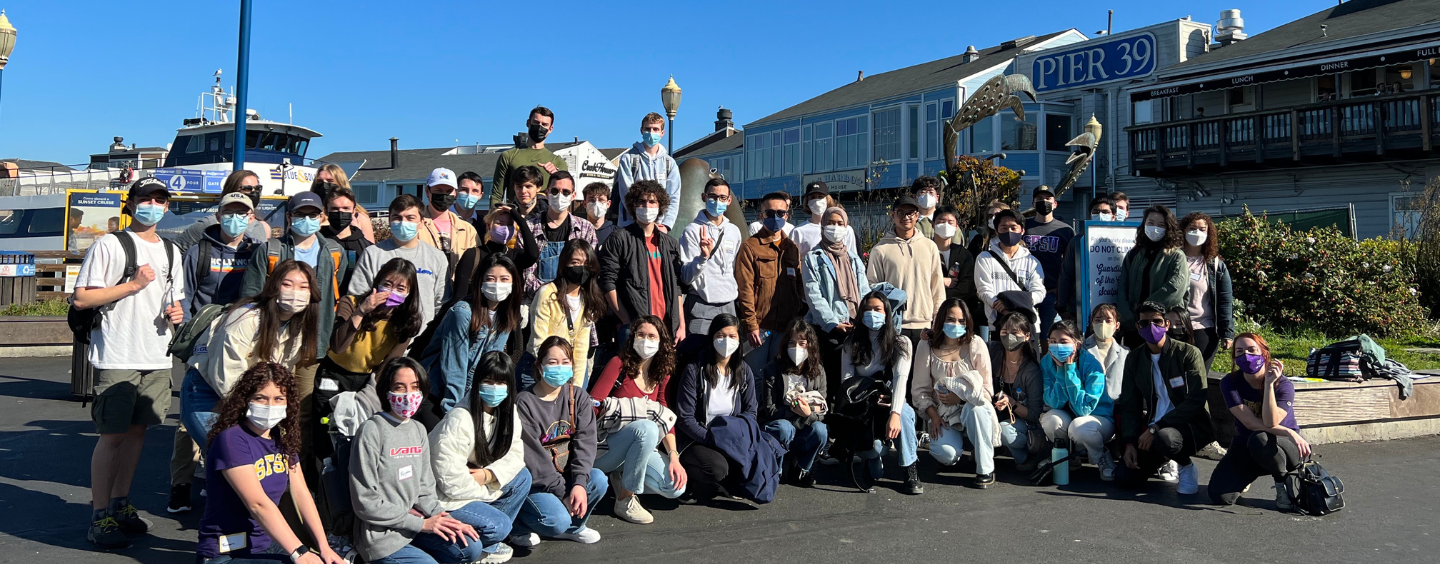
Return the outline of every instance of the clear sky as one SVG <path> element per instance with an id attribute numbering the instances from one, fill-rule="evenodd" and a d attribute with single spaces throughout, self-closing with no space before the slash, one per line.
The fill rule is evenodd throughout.
<path id="1" fill-rule="evenodd" d="M 1075 28 L 1089 35 L 1106 27 L 1106 10 L 1114 8 L 1116 32 L 1188 16 L 1213 25 L 1222 9 L 1239 8 L 1251 35 L 1336 4 L 1319 0 L 1281 2 L 1112 0 L 1110 4 L 1095 2 L 1029 1 L 788 2 L 743 0 L 720 2 L 531 2 L 411 0 L 407 2 L 254 0 L 249 104 L 267 118 L 284 121 L 292 103 L 295 123 L 323 132 L 307 155 L 314 159 L 334 151 L 387 149 L 393 135 L 403 149 L 508 142 L 537 103 L 558 114 L 553 139 L 585 138 L 599 147 L 626 147 L 638 140 L 639 120 L 647 111 L 663 112 L 658 92 L 672 73 L 684 94 L 675 126 L 676 148 L 712 131 L 717 107 L 731 108 L 740 126 L 854 80 L 859 69 L 870 75 L 997 44 L 1009 39 Z M 0 92 L 0 156 L 83 164 L 90 154 L 104 151 L 115 135 L 146 147 L 170 143 L 182 119 L 195 116 L 198 95 L 210 87 L 214 70 L 223 69 L 227 90 L 235 81 L 239 0 L 100 1 L 96 0 L 0 0 L 19 35 Z"/>

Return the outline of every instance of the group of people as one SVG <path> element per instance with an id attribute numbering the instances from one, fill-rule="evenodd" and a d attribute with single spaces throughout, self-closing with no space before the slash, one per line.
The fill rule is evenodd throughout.
<path id="1" fill-rule="evenodd" d="M 481 176 L 436 168 L 422 198 L 405 194 L 388 204 L 388 231 L 372 223 L 338 166 L 323 166 L 310 190 L 291 196 L 275 229 L 255 215 L 261 188 L 255 173 L 238 171 L 226 179 L 217 213 L 172 242 L 155 232 L 172 196 L 164 183 L 146 177 L 131 185 L 124 207 L 130 227 L 96 241 L 78 275 L 73 307 L 98 312 L 87 355 L 96 369 L 90 543 L 112 549 L 149 530 L 128 496 L 147 426 L 163 423 L 170 406 L 173 360 L 184 361 L 168 511 L 190 511 L 195 461 L 203 459 L 207 500 L 199 528 L 198 562 L 341 562 L 349 548 L 369 563 L 502 561 L 549 538 L 595 544 L 601 533 L 586 526 L 597 501 L 613 491 L 615 516 L 635 524 L 654 521 L 639 493 L 704 504 L 721 497 L 770 502 L 780 482 L 811 488 L 819 460 L 849 467 L 840 480 L 870 492 L 893 451 L 905 493 L 923 493 L 916 463 L 922 444 L 940 467 L 955 469 L 969 456 L 979 489 L 993 485 L 999 444 L 1024 472 L 1055 446 L 1074 444 L 1105 479 L 1139 484 L 1157 473 L 1187 495 L 1199 491 L 1192 457 L 1215 437 L 1205 405 L 1207 369 L 1217 350 L 1232 350 L 1236 369 L 1220 383 L 1236 421 L 1236 438 L 1211 479 L 1210 498 L 1232 504 L 1256 477 L 1269 473 L 1278 482 L 1310 451 L 1293 418 L 1293 388 L 1258 334 L 1233 335 L 1229 273 L 1217 254 L 1212 219 L 1198 212 L 1179 220 L 1162 205 L 1144 211 L 1135 249 L 1125 257 L 1118 303 L 1096 305 L 1085 328 L 1076 323 L 1074 227 L 1055 216 L 1055 194 L 1036 189 L 1033 218 L 996 201 L 970 233 L 934 178 L 922 176 L 890 209 L 892 227 L 868 253 L 859 247 L 846 210 L 820 181 L 805 186 L 798 203 L 787 193 L 767 194 L 756 203 L 759 219 L 746 235 L 725 216 L 742 198 L 717 176 L 704 185 L 702 212 L 678 226 L 679 174 L 663 146 L 664 118 L 654 113 L 641 119 L 641 141 L 621 157 L 614 188 L 597 182 L 581 188 L 543 143 L 555 116 L 542 106 L 528 114 L 529 145 L 502 154 L 486 211 Z M 1092 219 L 1125 220 L 1129 210 L 1123 193 L 1093 201 Z"/>

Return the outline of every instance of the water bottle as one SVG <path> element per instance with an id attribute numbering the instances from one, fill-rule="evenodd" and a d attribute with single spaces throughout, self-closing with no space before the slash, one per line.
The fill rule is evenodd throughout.
<path id="1" fill-rule="evenodd" d="M 1069 442 L 1065 439 L 1056 439 L 1051 453 L 1052 461 L 1055 463 L 1052 469 L 1053 473 L 1053 481 L 1055 485 L 1060 486 L 1068 485 L 1069 481 L 1069 461 L 1059 462 L 1069 455 Z"/>

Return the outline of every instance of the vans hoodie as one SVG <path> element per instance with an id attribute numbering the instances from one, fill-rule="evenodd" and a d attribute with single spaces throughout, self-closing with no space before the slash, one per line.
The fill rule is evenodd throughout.
<path id="1" fill-rule="evenodd" d="M 182 271 L 185 277 L 185 287 L 194 291 L 187 292 L 180 302 L 187 320 L 204 306 L 212 303 L 224 305 L 237 301 L 240 297 L 246 271 L 254 246 L 260 242 L 247 234 L 242 236 L 237 247 L 232 248 L 223 243 L 220 225 L 213 225 L 203 230 L 202 239 L 210 243 L 209 262 L 204 274 L 199 273 L 202 267 L 199 263 L 207 258 L 200 256 L 203 244 L 192 245 L 185 251 Z"/>

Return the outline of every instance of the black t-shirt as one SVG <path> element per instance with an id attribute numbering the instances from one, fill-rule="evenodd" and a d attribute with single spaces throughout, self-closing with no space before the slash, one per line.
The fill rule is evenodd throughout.
<path id="1" fill-rule="evenodd" d="M 560 226 L 553 229 L 549 227 L 548 221 L 543 218 L 541 220 L 541 226 L 545 237 L 548 242 L 554 242 L 563 243 L 569 239 L 572 229 L 571 222 L 574 216 L 567 216 L 562 222 Z"/>

